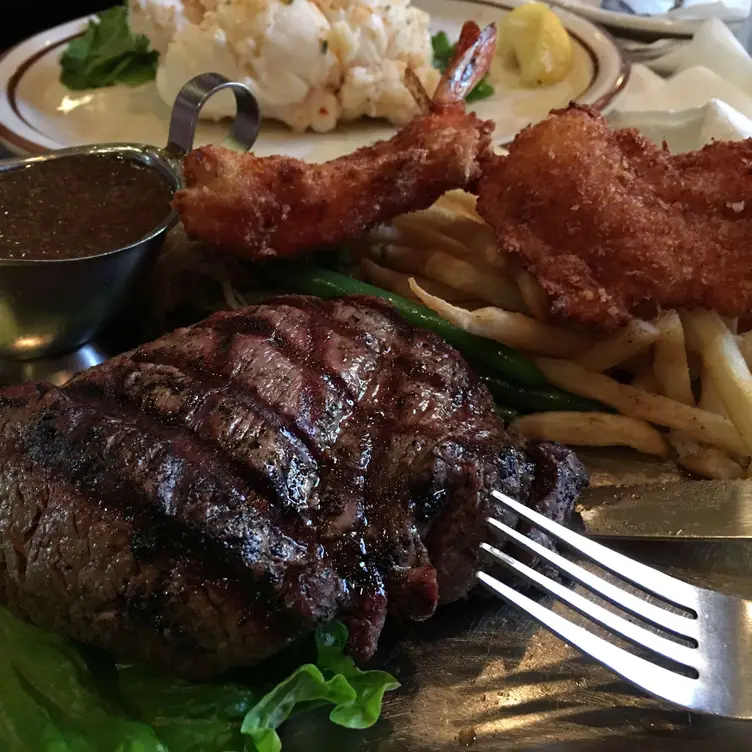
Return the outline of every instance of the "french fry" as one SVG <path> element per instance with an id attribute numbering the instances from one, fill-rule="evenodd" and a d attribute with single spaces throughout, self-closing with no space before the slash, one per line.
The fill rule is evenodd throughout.
<path id="1" fill-rule="evenodd" d="M 426 248 L 437 249 L 460 258 L 472 257 L 474 251 L 468 244 L 453 237 L 437 229 L 419 213 L 402 215 L 392 220 L 392 224 L 400 234 L 403 244 L 420 248 Z"/>
<path id="2" fill-rule="evenodd" d="M 747 455 L 752 454 L 752 373 L 743 356 L 736 337 L 731 333 L 722 318 L 715 312 L 699 309 L 686 313 L 685 326 L 691 329 L 701 348 L 704 365 L 710 380 L 717 390 L 731 419 L 748 450 L 739 454 Z"/>
<path id="3" fill-rule="evenodd" d="M 660 391 L 665 396 L 688 405 L 694 405 L 695 401 L 691 381 L 683 328 L 681 319 L 676 311 L 668 311 L 659 318 L 657 325 L 660 335 L 654 346 L 653 372 L 660 386 Z"/>
<path id="4" fill-rule="evenodd" d="M 734 335 L 738 335 L 738 325 L 739 321 L 738 317 L 722 317 L 722 319 L 726 325 L 729 331 Z"/>
<path id="5" fill-rule="evenodd" d="M 361 267 L 367 280 L 373 284 L 400 295 L 415 300 L 420 300 L 410 287 L 409 280 L 411 275 L 383 267 L 364 257 L 360 263 Z M 467 298 L 459 292 L 439 283 L 423 278 L 418 278 L 421 286 L 432 294 L 442 297 L 454 303 L 462 302 Z"/>
<path id="6" fill-rule="evenodd" d="M 477 197 L 462 190 L 453 190 L 444 194 L 434 205 L 455 212 L 459 215 L 476 221 L 488 227 L 476 210 Z M 483 251 L 483 262 L 489 266 L 500 269 L 507 269 L 511 260 L 508 255 L 500 251 L 494 235 L 492 233 L 492 242 L 487 244 Z"/>
<path id="7" fill-rule="evenodd" d="M 477 198 L 472 194 L 462 190 L 458 189 L 449 191 L 439 198 L 436 203 L 443 207 L 448 208 L 464 216 L 484 222 L 476 210 L 476 206 Z"/>
<path id="8" fill-rule="evenodd" d="M 696 441 L 682 432 L 672 430 L 669 435 L 669 440 L 676 452 L 678 462 L 689 471 L 699 476 L 710 479 L 725 480 L 744 478 L 745 472 L 741 464 L 719 449 Z"/>
<path id="9" fill-rule="evenodd" d="M 650 348 L 660 335 L 659 330 L 649 322 L 636 319 L 630 322 L 626 327 L 615 334 L 594 344 L 591 348 L 577 358 L 577 362 L 595 372 L 603 372 Z"/>
<path id="10" fill-rule="evenodd" d="M 366 257 L 381 266 L 398 272 L 418 274 L 427 257 L 431 251 L 427 249 L 418 248 L 408 245 L 394 244 L 372 245 L 366 249 L 361 258 Z"/>
<path id="11" fill-rule="evenodd" d="M 685 345 L 688 352 L 688 358 L 701 353 L 702 347 L 701 343 L 694 330 L 688 326 L 688 320 L 689 312 L 685 310 L 680 310 L 678 313 L 683 325 L 685 340 Z"/>
<path id="12" fill-rule="evenodd" d="M 356 256 L 361 256 L 365 253 L 374 253 L 374 247 L 389 245 L 408 245 L 402 234 L 392 225 L 383 224 L 372 229 L 364 239 L 365 242 L 359 242 L 348 245 L 348 249 Z"/>
<path id="13" fill-rule="evenodd" d="M 491 227 L 478 218 L 469 217 L 437 203 L 427 209 L 400 216 L 393 220 L 393 225 L 399 229 L 403 229 L 406 233 L 413 232 L 418 233 L 417 241 L 422 241 L 423 232 L 430 236 L 434 236 L 438 233 L 460 243 L 462 247 L 461 255 L 483 255 L 489 246 L 496 247 L 496 239 Z"/>
<path id="14" fill-rule="evenodd" d="M 469 311 L 475 311 L 479 309 L 487 307 L 487 305 L 484 301 L 472 300 L 468 300 L 464 301 L 459 301 L 454 304 Z"/>
<path id="15" fill-rule="evenodd" d="M 527 308 L 520 292 L 513 281 L 503 276 L 499 271 L 477 263 L 461 259 L 441 250 L 398 245 L 379 245 L 368 248 L 367 257 L 380 266 L 400 272 L 421 276 L 439 282 L 460 292 L 463 299 L 477 298 L 501 307 L 518 312 L 526 312 Z"/>
<path id="16" fill-rule="evenodd" d="M 649 365 L 638 373 L 632 381 L 630 386 L 655 394 L 661 394 L 661 387 L 652 369 L 652 366 Z"/>
<path id="17" fill-rule="evenodd" d="M 630 447 L 643 453 L 666 458 L 669 453 L 669 445 L 661 433 L 646 422 L 623 416 L 606 413 L 584 412 L 547 412 L 523 416 L 513 421 L 510 428 L 532 439 L 547 441 L 554 441 L 569 445 L 600 446 L 621 446 Z"/>
<path id="18" fill-rule="evenodd" d="M 747 455 L 746 447 L 733 423 L 722 416 L 657 395 L 629 385 L 624 385 L 605 375 L 593 373 L 577 363 L 564 360 L 538 357 L 534 360 L 551 384 L 577 395 L 597 400 L 619 411 L 623 415 L 684 432 L 698 441 L 718 447 L 734 455 Z"/>
<path id="19" fill-rule="evenodd" d="M 564 329 L 540 322 L 530 317 L 498 308 L 487 307 L 471 312 L 453 305 L 444 300 L 428 293 L 412 278 L 409 285 L 425 305 L 453 324 L 471 333 L 494 340 L 523 351 L 553 355 L 570 355 L 580 351 L 589 345 L 589 341 L 584 336 Z"/>
<path id="20" fill-rule="evenodd" d="M 700 394 L 699 407 L 724 416 L 728 418 L 728 414 L 722 399 L 711 378 L 707 369 L 703 369 L 700 384 Z"/>
<path id="21" fill-rule="evenodd" d="M 739 346 L 742 353 L 748 366 L 752 369 L 752 331 L 748 331 L 738 337 Z"/>
<path id="22" fill-rule="evenodd" d="M 695 402 L 690 377 L 690 373 L 681 319 L 675 311 L 667 311 L 656 324 L 661 331 L 661 337 L 654 347 L 654 370 L 661 385 L 661 391 L 665 396 L 692 406 Z M 744 477 L 744 469 L 740 463 L 718 448 L 699 442 L 681 431 L 671 430 L 669 434 L 669 441 L 675 450 L 678 463 L 693 474 L 710 479 L 726 480 Z M 703 373 L 701 397 L 699 407 L 725 416 L 722 403 L 707 375 Z"/>
<path id="23" fill-rule="evenodd" d="M 540 321 L 546 321 L 548 317 L 549 307 L 549 301 L 547 295 L 540 285 L 535 277 L 516 263 L 514 267 L 513 277 L 519 289 L 523 299 L 528 309 L 533 316 Z"/>
<path id="24" fill-rule="evenodd" d="M 514 282 L 490 270 L 440 251 L 433 251 L 424 258 L 418 271 L 421 275 L 447 285 L 466 294 L 467 297 L 474 297 L 508 310 L 518 312 L 526 312 L 527 308 L 521 295 Z"/>

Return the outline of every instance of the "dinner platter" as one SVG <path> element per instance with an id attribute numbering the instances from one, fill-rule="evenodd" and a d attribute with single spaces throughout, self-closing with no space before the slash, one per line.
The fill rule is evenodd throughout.
<path id="1" fill-rule="evenodd" d="M 57 148 L 107 142 L 139 142 L 157 146 L 165 143 L 171 108 L 160 100 L 153 82 L 137 87 L 120 86 L 74 93 L 61 85 L 58 59 L 67 43 L 87 28 L 87 17 L 36 35 L 8 52 L 0 61 L 0 85 L 5 93 L 0 99 L 0 142 L 14 153 L 36 153 Z M 550 110 L 576 100 L 607 111 L 628 80 L 628 69 L 614 39 L 588 21 L 562 9 L 559 15 L 574 39 L 574 65 L 564 81 L 540 90 L 523 88 L 511 78 L 495 85 L 495 95 L 474 105 L 479 116 L 496 120 L 495 140 L 500 144 L 507 142 L 526 124 L 542 119 Z M 285 126 L 265 122 L 254 150 L 258 155 L 283 154 L 320 162 L 393 134 L 396 128 L 380 121 L 365 121 L 338 127 L 334 132 L 297 134 Z M 492 2 L 484 0 L 422 0 L 415 4 L 431 13 L 432 32 L 444 31 L 455 40 L 464 20 L 472 19 L 482 25 L 498 20 L 519 2 Z M 198 145 L 224 138 L 225 125 L 202 121 L 195 140 Z"/>
<path id="2" fill-rule="evenodd" d="M 58 83 L 57 56 L 85 19 L 28 40 L 0 61 L 9 101 L 0 105 L 2 140 L 23 155 L 0 166 L 0 325 L 0 382 L 15 367 L 0 393 L 0 751 L 112 752 L 136 748 L 150 752 L 630 752 L 733 752 L 752 748 L 752 724 L 697 715 L 641 693 L 476 585 L 504 574 L 482 555 L 489 543 L 515 557 L 514 538 L 545 559 L 554 543 L 526 526 L 524 505 L 679 578 L 752 600 L 752 518 L 748 510 L 752 439 L 752 299 L 747 276 L 752 206 L 746 144 L 728 139 L 682 157 L 632 133 L 617 133 L 600 113 L 573 104 L 545 117 L 545 110 L 575 96 L 605 112 L 629 74 L 610 36 L 562 10 L 586 79 L 567 79 L 547 94 L 503 85 L 469 115 L 454 101 L 426 108 L 393 139 L 330 165 L 319 163 L 396 130 L 366 122 L 325 134 L 294 133 L 259 120 L 259 104 L 247 85 L 205 70 L 184 84 L 171 111 L 163 110 L 152 84 L 67 94 Z M 462 95 L 486 75 L 488 42 L 498 30 L 461 23 L 498 21 L 501 5 L 470 0 L 424 0 L 438 30 L 469 46 L 447 64 Z M 233 92 L 235 120 L 193 129 L 199 109 L 212 97 Z M 96 352 L 53 381 L 36 373 L 79 347 Z M 536 602 L 606 638 L 618 639 L 539 593 Z M 502 156 L 493 149 L 526 123 L 534 123 Z M 516 497 L 510 515 L 494 490 Z M 667 611 L 679 600 L 654 601 Z"/>

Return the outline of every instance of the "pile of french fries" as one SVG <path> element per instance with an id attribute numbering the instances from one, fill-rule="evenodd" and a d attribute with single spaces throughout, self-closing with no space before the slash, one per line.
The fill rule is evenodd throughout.
<path id="1" fill-rule="evenodd" d="M 401 216 L 388 225 L 379 227 L 354 248 L 363 277 L 374 284 L 419 301 L 455 325 L 531 355 L 551 384 L 576 395 L 596 400 L 618 412 L 544 412 L 518 416 L 510 428 L 532 438 L 583 446 L 624 446 L 659 457 L 670 457 L 695 475 L 718 480 L 748 477 L 752 450 L 752 331 L 738 332 L 736 321 L 730 321 L 709 310 L 663 311 L 655 321 L 634 320 L 622 330 L 602 338 L 548 320 L 548 298 L 535 279 L 520 266 L 516 258 L 499 254 L 493 233 L 474 210 L 474 197 L 459 190 L 447 194 L 427 210 Z"/>

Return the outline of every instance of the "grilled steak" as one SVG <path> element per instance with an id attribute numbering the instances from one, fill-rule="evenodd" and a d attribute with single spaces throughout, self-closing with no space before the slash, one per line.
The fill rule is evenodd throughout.
<path id="1" fill-rule="evenodd" d="M 373 653 L 387 613 L 417 621 L 431 616 L 437 605 L 464 597 L 471 587 L 486 514 L 492 511 L 486 489 L 497 488 L 529 503 L 554 519 L 565 520 L 586 477 L 574 455 L 558 445 L 516 445 L 494 414 L 491 396 L 455 351 L 431 333 L 411 328 L 382 301 L 359 297 L 329 301 L 300 297 L 284 297 L 236 312 L 217 314 L 77 376 L 62 388 L 32 383 L 0 391 L 0 598 L 17 613 L 41 626 L 111 651 L 122 659 L 155 662 L 185 676 L 204 676 L 260 661 L 328 619 L 341 618 L 350 628 L 350 649 L 361 658 Z"/>

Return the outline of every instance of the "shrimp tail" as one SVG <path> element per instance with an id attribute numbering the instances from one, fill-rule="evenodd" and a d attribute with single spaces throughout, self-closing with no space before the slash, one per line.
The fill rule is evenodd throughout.
<path id="1" fill-rule="evenodd" d="M 406 68 L 404 75 L 404 84 L 414 99 L 422 113 L 429 113 L 432 109 L 432 102 L 431 97 L 426 90 L 416 73 L 410 68 Z"/>
<path id="2" fill-rule="evenodd" d="M 432 101 L 433 107 L 461 103 L 489 71 L 495 53 L 497 36 L 496 25 L 490 24 L 481 30 L 477 23 L 468 20 L 463 26 L 453 55 L 438 85 Z"/>

